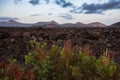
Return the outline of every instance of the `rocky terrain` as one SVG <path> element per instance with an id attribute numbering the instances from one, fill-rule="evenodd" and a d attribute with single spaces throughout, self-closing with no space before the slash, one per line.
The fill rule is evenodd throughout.
<path id="1" fill-rule="evenodd" d="M 29 41 L 35 37 L 40 43 L 45 42 L 47 42 L 49 47 L 50 46 L 53 44 L 56 44 L 60 46 L 63 46 L 65 41 L 68 39 L 71 39 L 72 45 L 73 46 L 80 45 L 78 46 L 89 45 L 92 51 L 92 53 L 94 53 L 97 55 L 95 56 L 100 56 L 105 50 L 107 48 L 109 49 L 110 53 L 116 54 L 116 61 L 120 61 L 119 59 L 120 57 L 120 27 L 112 27 L 94 28 L 58 28 L 52 29 L 32 28 L 5 28 L 1 27 L 0 30 L 0 56 L 1 56 L 0 60 L 10 60 L 10 58 L 15 58 L 19 60 L 17 61 L 24 61 L 24 55 L 28 53 L 31 49 L 30 46 Z"/>

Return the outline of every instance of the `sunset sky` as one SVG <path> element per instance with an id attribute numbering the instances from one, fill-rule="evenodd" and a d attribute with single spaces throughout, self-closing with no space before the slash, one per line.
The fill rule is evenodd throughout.
<path id="1" fill-rule="evenodd" d="M 5 20 L 13 19 L 19 21 L 19 22 L 30 23 L 34 23 L 42 21 L 49 21 L 53 20 L 59 23 L 71 23 L 82 22 L 88 24 L 86 23 L 97 22 L 101 22 L 105 24 L 109 25 L 113 23 L 118 22 L 120 21 L 120 0 L 0 0 L 0 21 Z"/>

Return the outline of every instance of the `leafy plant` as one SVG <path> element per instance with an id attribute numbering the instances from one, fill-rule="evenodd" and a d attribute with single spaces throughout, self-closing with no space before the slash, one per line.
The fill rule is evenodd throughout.
<path id="1" fill-rule="evenodd" d="M 72 47 L 71 45 L 71 41 L 69 40 L 66 41 L 64 47 L 60 47 L 56 45 L 52 45 L 50 49 L 47 49 L 47 43 L 40 44 L 40 43 L 35 40 L 37 39 L 34 39 L 30 41 L 30 44 L 32 48 L 30 52 L 26 55 L 25 56 L 25 65 L 20 65 L 18 64 L 16 59 L 12 59 L 9 63 L 4 62 L 0 62 L 0 80 L 111 80 L 120 78 L 120 73 L 118 72 L 117 71 L 118 68 L 115 62 L 111 59 L 107 48 L 104 54 L 99 58 L 95 58 L 97 57 L 91 55 L 90 47 L 87 45 L 83 47 L 84 48 L 78 46 L 76 47 Z M 116 72 L 119 73 L 117 78 L 114 76 Z"/>

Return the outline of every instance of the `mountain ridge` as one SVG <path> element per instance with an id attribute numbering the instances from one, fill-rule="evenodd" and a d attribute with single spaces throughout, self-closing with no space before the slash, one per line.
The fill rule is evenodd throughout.
<path id="1" fill-rule="evenodd" d="M 29 24 L 31 23 L 27 24 L 29 23 L 22 23 L 15 20 L 9 19 L 11 20 L 5 21 L 0 21 L 0 27 L 41 27 L 48 28 L 52 28 L 61 27 L 59 28 L 64 27 L 62 28 L 67 27 L 65 28 L 74 27 L 106 27 L 109 25 L 106 25 L 100 22 L 93 22 L 88 24 L 80 23 L 82 22 L 72 23 L 68 23 L 60 24 L 55 21 L 41 22 L 33 23 Z M 110 26 L 120 26 L 120 21 L 119 23 L 115 23 Z"/>
<path id="2" fill-rule="evenodd" d="M 95 27 L 104 27 L 108 26 L 100 22 L 94 22 L 92 23 L 87 24 L 88 26 Z"/>
<path id="3" fill-rule="evenodd" d="M 7 21 L 0 21 L 0 26 L 3 27 L 26 27 L 31 26 L 31 24 L 23 23 L 17 21 L 12 19 L 11 19 Z"/>
<path id="4" fill-rule="evenodd" d="M 115 27 L 120 26 L 120 22 L 115 22 L 117 23 L 113 23 L 113 24 L 109 26 L 113 27 L 111 26 Z"/>

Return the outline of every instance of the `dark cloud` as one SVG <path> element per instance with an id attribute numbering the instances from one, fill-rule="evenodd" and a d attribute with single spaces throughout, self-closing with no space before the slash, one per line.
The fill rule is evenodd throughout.
<path id="1" fill-rule="evenodd" d="M 13 20 L 20 20 L 18 18 L 14 18 L 8 17 L 0 17 L 0 21 L 7 21 L 12 19 Z"/>
<path id="2" fill-rule="evenodd" d="M 100 14 L 107 10 L 118 9 L 120 9 L 120 0 L 110 0 L 107 2 L 102 4 L 98 3 L 97 4 L 91 3 L 93 4 L 84 3 L 81 7 L 71 10 L 71 12 L 76 13 L 80 13 L 91 14 L 95 13 Z"/>
<path id="3" fill-rule="evenodd" d="M 55 0 L 55 3 L 63 7 L 63 8 L 67 7 L 71 7 L 75 6 L 71 3 L 64 0 Z"/>
<path id="4" fill-rule="evenodd" d="M 69 20 L 73 19 L 72 15 L 70 14 L 64 13 L 66 14 L 60 14 L 59 17 L 61 17 L 67 20 Z"/>
<path id="5" fill-rule="evenodd" d="M 40 16 L 42 14 L 31 14 L 33 15 L 29 15 L 32 16 Z"/>
<path id="6" fill-rule="evenodd" d="M 38 5 L 40 2 L 40 0 L 30 0 L 29 3 L 33 5 Z M 46 3 L 47 4 L 51 1 L 49 0 L 44 0 Z"/>
<path id="7" fill-rule="evenodd" d="M 29 3 L 33 5 L 35 5 L 39 4 L 39 1 L 41 0 L 30 0 Z"/>

